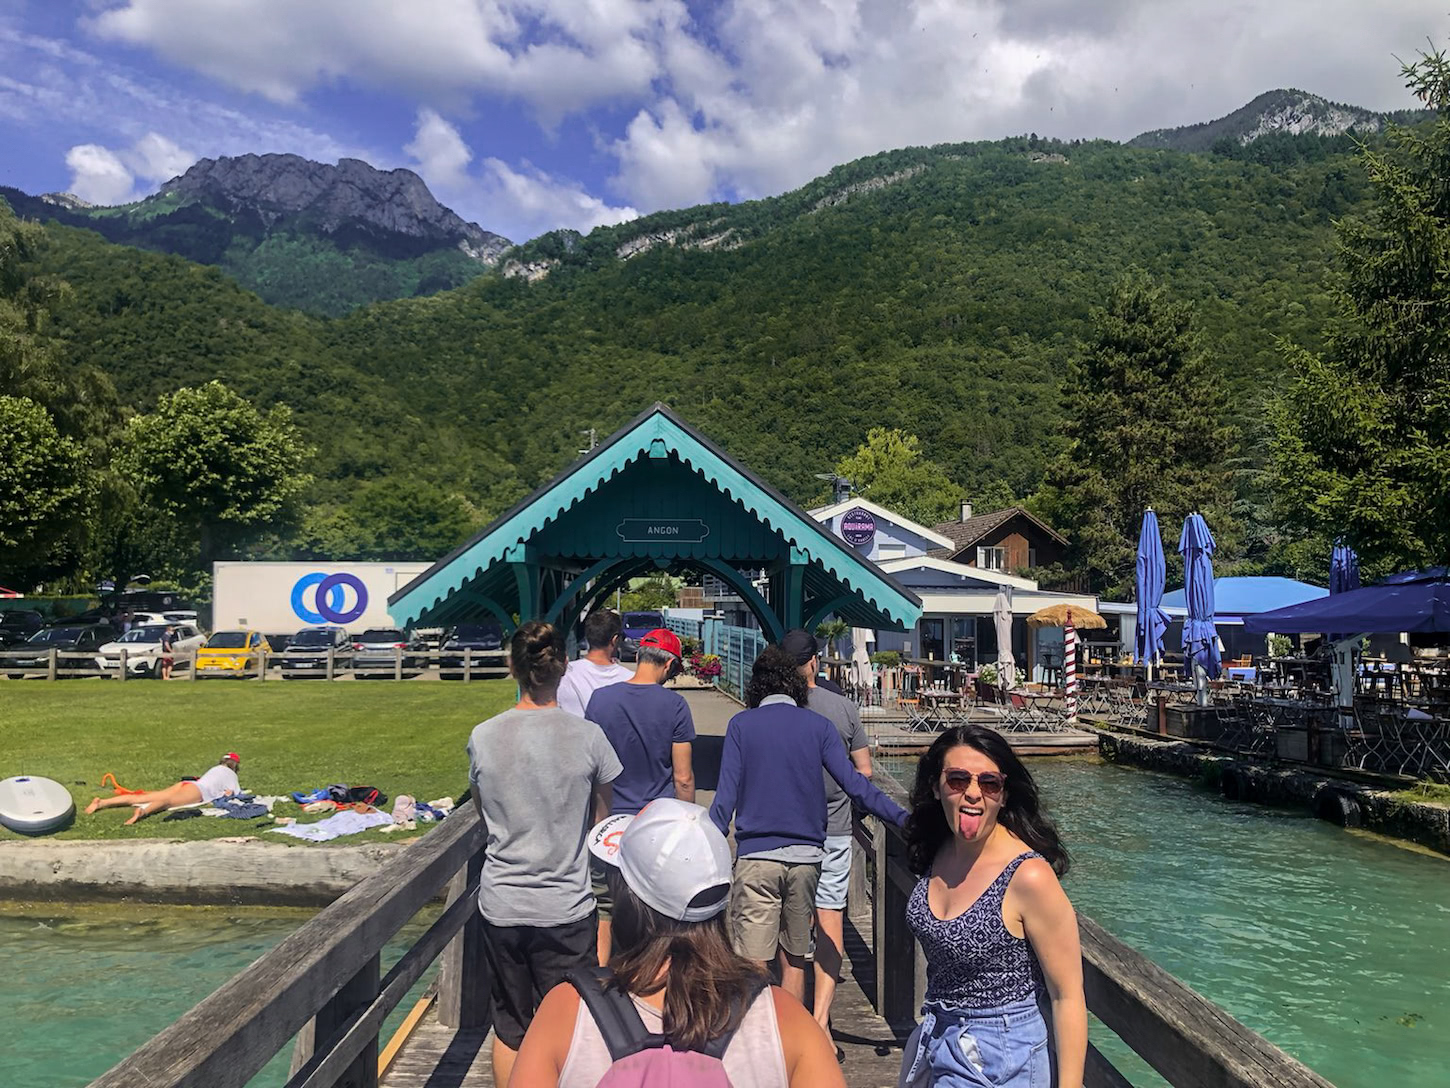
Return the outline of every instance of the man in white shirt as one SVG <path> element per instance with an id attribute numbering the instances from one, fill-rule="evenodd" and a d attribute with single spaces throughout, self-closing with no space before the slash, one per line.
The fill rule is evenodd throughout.
<path id="1" fill-rule="evenodd" d="M 584 657 L 569 663 L 566 674 L 559 686 L 557 699 L 559 708 L 583 718 L 593 693 L 600 688 L 629 680 L 635 674 L 617 662 L 623 629 L 621 617 L 613 610 L 599 609 L 590 614 L 585 623 L 585 636 L 589 649 Z"/>

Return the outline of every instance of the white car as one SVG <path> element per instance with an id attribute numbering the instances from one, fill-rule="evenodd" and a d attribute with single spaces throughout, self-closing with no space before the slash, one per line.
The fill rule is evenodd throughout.
<path id="1" fill-rule="evenodd" d="M 198 613 L 194 610 L 186 609 L 161 612 L 138 612 L 131 614 L 131 620 L 133 627 L 173 624 L 189 624 L 196 627 L 198 623 Z"/>
<path id="2" fill-rule="evenodd" d="M 157 677 L 161 675 L 160 649 L 161 637 L 167 626 L 164 622 L 133 627 L 118 640 L 105 644 L 100 648 L 97 662 L 103 673 L 113 675 L 119 671 L 121 650 L 125 648 L 128 673 L 132 675 Z M 205 642 L 205 637 L 194 623 L 179 622 L 170 624 L 173 630 L 173 654 L 188 653 L 200 648 Z M 184 667 L 188 662 L 184 659 L 177 663 Z"/>

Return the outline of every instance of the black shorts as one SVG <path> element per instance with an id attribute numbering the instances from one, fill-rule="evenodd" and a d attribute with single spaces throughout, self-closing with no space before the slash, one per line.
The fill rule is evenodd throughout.
<path id="1" fill-rule="evenodd" d="M 518 1050 L 530 1023 L 544 996 L 575 967 L 597 966 L 596 935 L 597 927 L 595 914 L 583 919 L 555 927 L 495 926 L 483 919 L 485 953 L 490 971 L 492 1021 L 498 1039 L 511 1049 Z"/>

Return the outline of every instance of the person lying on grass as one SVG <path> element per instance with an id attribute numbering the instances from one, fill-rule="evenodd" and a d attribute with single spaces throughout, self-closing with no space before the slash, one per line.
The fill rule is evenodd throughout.
<path id="1" fill-rule="evenodd" d="M 136 809 L 124 825 L 133 825 L 142 818 L 170 808 L 176 808 L 211 802 L 218 797 L 240 793 L 240 787 L 237 772 L 241 758 L 234 752 L 229 752 L 214 766 L 197 779 L 180 781 L 167 789 L 121 794 L 108 798 L 94 798 L 84 811 L 88 814 L 93 814 L 101 809 L 132 806 Z"/>

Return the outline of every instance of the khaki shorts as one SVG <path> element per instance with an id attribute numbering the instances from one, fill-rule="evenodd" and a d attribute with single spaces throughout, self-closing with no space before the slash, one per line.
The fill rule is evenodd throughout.
<path id="1" fill-rule="evenodd" d="M 820 863 L 791 863 L 747 857 L 737 860 L 730 902 L 730 925 L 732 944 L 739 955 L 755 961 L 769 961 L 775 958 L 778 946 L 794 957 L 807 957 L 811 947 L 816 891 L 820 875 Z"/>
<path id="2" fill-rule="evenodd" d="M 590 865 L 591 889 L 596 901 L 596 909 L 599 920 L 609 922 L 612 918 L 612 896 L 608 882 L 609 866 L 591 854 Z"/>

